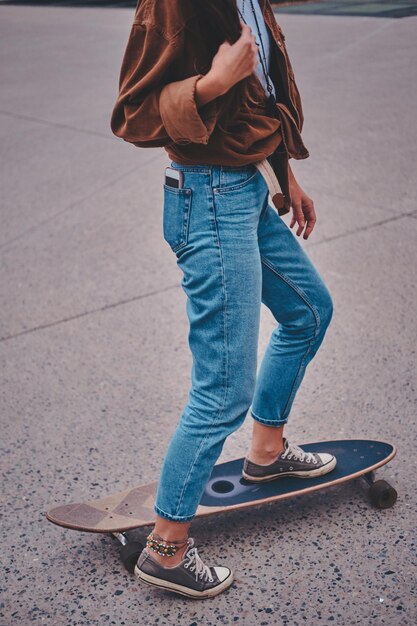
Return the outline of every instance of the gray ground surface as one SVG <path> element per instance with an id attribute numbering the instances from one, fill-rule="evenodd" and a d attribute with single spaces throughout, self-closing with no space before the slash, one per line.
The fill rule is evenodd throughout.
<path id="1" fill-rule="evenodd" d="M 162 237 L 162 171 L 168 160 L 163 149 L 139 150 L 111 135 L 109 117 L 116 96 L 119 68 L 131 21 L 132 9 L 1 7 L 2 67 L 0 105 L 1 195 L 0 268 L 2 386 L 1 391 L 3 493 L 1 625 L 46 623 L 58 626 L 91 624 L 195 626 L 230 625 L 403 625 L 416 623 L 415 572 L 416 273 L 417 213 L 416 192 L 417 130 L 415 39 L 417 19 L 277 14 L 286 36 L 305 109 L 304 140 L 311 153 L 310 159 L 292 163 L 302 185 L 314 199 L 320 220 L 306 247 L 332 291 L 336 311 L 324 344 L 308 370 L 294 407 L 287 435 L 299 443 L 330 438 L 363 437 L 389 439 L 398 445 L 398 456 L 379 473 L 398 487 L 397 506 L 383 512 L 372 509 L 357 483 L 302 498 L 195 521 L 192 531 L 203 558 L 212 564 L 229 564 L 237 573 L 232 589 L 209 601 L 193 601 L 143 586 L 121 568 L 116 547 L 106 538 L 63 530 L 46 523 L 43 512 L 55 503 L 96 497 L 155 478 L 188 392 L 191 358 L 188 347 L 185 303 L 175 259 Z M 226 442 L 220 461 L 246 453 L 251 432 L 251 418 Z M 264 351 L 274 320 L 263 306 L 259 358 Z"/>
<path id="2" fill-rule="evenodd" d="M 334 15 L 349 15 L 383 17 L 395 17 L 399 18 L 417 14 L 417 4 L 416 0 L 303 0 L 297 1 L 297 0 L 285 2 L 285 0 L 276 8 L 279 13 Z"/>

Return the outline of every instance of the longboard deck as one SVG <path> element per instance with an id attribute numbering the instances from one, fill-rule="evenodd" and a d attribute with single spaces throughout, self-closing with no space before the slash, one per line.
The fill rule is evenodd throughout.
<path id="1" fill-rule="evenodd" d="M 341 483 L 371 472 L 390 461 L 396 454 L 396 448 L 389 443 L 369 440 L 340 440 L 305 444 L 301 446 L 306 452 L 326 452 L 336 456 L 337 464 L 334 470 L 323 476 L 315 478 L 283 477 L 263 483 L 252 483 L 242 478 L 243 457 L 215 465 L 196 512 L 197 517 L 293 497 Z M 80 531 L 102 533 L 122 532 L 155 523 L 156 515 L 153 509 L 158 481 L 126 490 L 98 500 L 64 505 L 51 509 L 46 515 L 49 521 L 61 526 Z"/>

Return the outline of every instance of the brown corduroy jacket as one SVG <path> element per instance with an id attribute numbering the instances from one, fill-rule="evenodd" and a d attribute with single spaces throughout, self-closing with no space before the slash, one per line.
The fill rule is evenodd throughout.
<path id="1" fill-rule="evenodd" d="M 185 164 L 203 163 L 225 165 L 244 165 L 268 158 L 279 181 L 284 197 L 284 205 L 280 214 L 289 212 L 291 202 L 288 183 L 288 158 L 303 159 L 310 155 L 301 137 L 304 119 L 300 95 L 285 43 L 285 35 L 276 20 L 269 0 L 259 0 L 266 24 L 272 36 L 270 74 L 277 94 L 276 115 L 268 113 L 264 88 L 255 72 L 248 77 L 250 87 L 248 96 L 243 102 L 232 128 L 223 128 L 217 98 L 197 108 L 195 97 L 196 82 L 210 69 L 211 64 L 198 33 L 192 27 L 197 14 L 191 0 L 138 0 L 120 71 L 118 96 L 111 115 L 111 128 L 113 133 L 138 147 L 164 147 L 170 159 Z"/>

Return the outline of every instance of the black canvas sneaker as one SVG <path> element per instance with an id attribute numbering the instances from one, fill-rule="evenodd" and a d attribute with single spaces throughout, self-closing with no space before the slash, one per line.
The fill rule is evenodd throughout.
<path id="1" fill-rule="evenodd" d="M 290 442 L 284 438 L 284 451 L 280 453 L 272 463 L 268 464 L 257 464 L 245 458 L 243 466 L 242 475 L 246 480 L 253 482 L 263 482 L 275 479 L 284 476 L 294 476 L 303 478 L 308 477 L 315 477 L 323 475 L 333 470 L 336 465 L 336 459 L 333 455 L 326 453 L 317 453 L 305 452 L 298 446 Z"/>
<path id="2" fill-rule="evenodd" d="M 184 595 L 193 598 L 207 598 L 217 595 L 229 587 L 233 581 L 233 572 L 227 567 L 221 566 L 209 567 L 203 563 L 194 544 L 194 538 L 188 537 L 188 548 L 186 548 L 183 560 L 175 567 L 164 567 L 155 560 L 145 546 L 135 567 L 135 573 L 139 579 L 148 584 Z"/>

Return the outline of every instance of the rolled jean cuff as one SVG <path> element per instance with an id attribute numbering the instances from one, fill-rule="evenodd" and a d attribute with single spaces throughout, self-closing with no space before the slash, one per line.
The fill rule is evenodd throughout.
<path id="1" fill-rule="evenodd" d="M 270 420 L 262 418 L 258 416 L 252 411 L 251 410 L 251 414 L 254 420 L 257 421 L 262 424 L 269 426 L 276 427 L 280 427 L 284 425 L 288 422 L 288 418 L 279 420 Z"/>
<path id="2" fill-rule="evenodd" d="M 176 516 L 165 512 L 161 509 L 158 506 L 154 505 L 154 511 L 160 516 L 172 521 L 182 522 L 186 522 L 194 520 L 195 514 L 186 516 Z"/>

